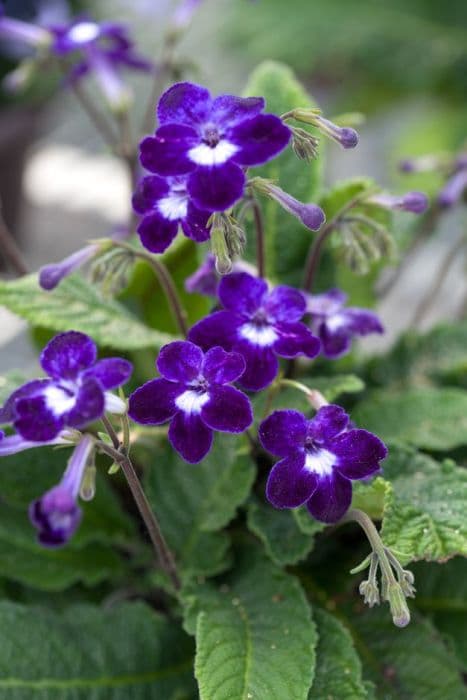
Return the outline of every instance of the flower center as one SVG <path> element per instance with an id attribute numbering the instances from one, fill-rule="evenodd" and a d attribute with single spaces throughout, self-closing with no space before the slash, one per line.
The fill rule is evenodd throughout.
<path id="1" fill-rule="evenodd" d="M 210 147 L 213 148 L 220 142 L 221 136 L 218 131 L 215 127 L 207 127 L 204 133 L 203 142 Z"/>
<path id="2" fill-rule="evenodd" d="M 175 405 L 184 413 L 190 415 L 199 415 L 203 406 L 209 401 L 209 394 L 205 391 L 204 391 L 202 386 L 196 387 L 197 388 L 189 389 L 184 392 L 175 399 Z"/>
<path id="3" fill-rule="evenodd" d="M 333 472 L 333 468 L 336 462 L 336 458 L 333 453 L 323 448 L 318 447 L 312 439 L 307 438 L 305 442 L 306 453 L 305 462 L 305 469 L 315 473 L 321 477 L 329 476 Z"/>
<path id="4" fill-rule="evenodd" d="M 76 400 L 77 387 L 71 385 L 71 383 L 57 385 L 53 385 L 46 388 L 44 392 L 44 396 L 47 408 L 58 417 L 70 411 L 74 407 Z"/>
<path id="5" fill-rule="evenodd" d="M 100 29 L 98 24 L 91 22 L 81 22 L 72 27 L 69 31 L 68 34 L 69 39 L 78 44 L 82 44 L 87 43 L 94 40 L 98 37 L 100 33 Z"/>
<path id="6" fill-rule="evenodd" d="M 176 221 L 186 218 L 188 206 L 188 195 L 185 188 L 180 188 L 176 189 L 172 189 L 167 196 L 161 199 L 157 204 L 157 208 L 163 217 L 164 218 L 170 221 Z"/>

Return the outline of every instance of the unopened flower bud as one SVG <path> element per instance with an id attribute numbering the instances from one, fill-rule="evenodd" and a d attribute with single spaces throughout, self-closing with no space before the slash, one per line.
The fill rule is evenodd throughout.
<path id="1" fill-rule="evenodd" d="M 387 598 L 389 602 L 392 618 L 395 625 L 401 628 L 407 626 L 410 622 L 410 612 L 407 605 L 405 597 L 400 585 L 397 583 L 388 586 L 387 593 Z"/>
<path id="2" fill-rule="evenodd" d="M 85 501 L 89 501 L 93 499 L 95 495 L 96 487 L 96 469 L 95 464 L 89 464 L 86 468 L 83 477 L 80 488 L 80 498 Z"/>
<path id="3" fill-rule="evenodd" d="M 360 583 L 359 588 L 359 592 L 363 597 L 364 601 L 370 608 L 380 603 L 380 597 L 378 587 L 376 581 L 365 580 Z"/>
<path id="4" fill-rule="evenodd" d="M 296 127 L 291 127 L 293 140 L 292 141 L 292 147 L 296 155 L 300 159 L 309 161 L 316 158 L 318 154 L 318 146 L 319 142 L 318 139 L 304 129 Z"/>
<path id="5" fill-rule="evenodd" d="M 375 195 L 366 200 L 368 203 L 375 204 L 384 208 L 392 210 L 400 210 L 418 214 L 423 213 L 427 208 L 429 203 L 427 197 L 424 193 L 416 191 L 411 191 L 402 196 L 395 196 L 383 193 Z"/>
<path id="6" fill-rule="evenodd" d="M 461 169 L 449 178 L 443 188 L 438 195 L 438 205 L 444 208 L 449 208 L 456 204 L 460 200 L 467 188 L 467 167 Z"/>
<path id="7" fill-rule="evenodd" d="M 358 133 L 353 128 L 347 127 L 340 127 L 331 121 L 321 116 L 320 111 L 316 109 L 296 109 L 284 116 L 291 117 L 299 121 L 312 125 L 325 135 L 338 143 L 345 149 L 351 149 L 357 146 L 359 139 Z"/>
<path id="8" fill-rule="evenodd" d="M 213 222 L 211 232 L 211 250 L 215 260 L 215 267 L 218 273 L 222 275 L 228 274 L 232 268 L 232 259 L 231 259 L 225 237 L 225 232 L 223 227 L 219 225 L 219 215 L 213 215 Z"/>
<path id="9" fill-rule="evenodd" d="M 256 178 L 250 182 L 259 192 L 268 196 L 276 201 L 287 211 L 297 218 L 309 229 L 315 231 L 319 230 L 325 221 L 325 215 L 322 209 L 317 205 L 312 203 L 304 204 L 280 188 L 280 187 L 265 179 L 260 178 Z"/>

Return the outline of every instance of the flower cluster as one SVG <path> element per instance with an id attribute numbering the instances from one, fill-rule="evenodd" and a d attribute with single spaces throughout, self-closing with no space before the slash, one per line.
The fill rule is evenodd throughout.
<path id="1" fill-rule="evenodd" d="M 328 405 L 321 408 L 313 419 L 307 420 L 301 413 L 291 410 L 274 411 L 260 426 L 259 435 L 261 443 L 266 450 L 281 458 L 273 468 L 268 479 L 266 493 L 270 502 L 277 508 L 295 508 L 305 504 L 313 517 L 327 523 L 337 522 L 349 508 L 352 495 L 351 481 L 365 479 L 380 471 L 380 462 L 387 456 L 387 449 L 377 437 L 367 431 L 352 428 L 348 416 L 340 406 Z"/>

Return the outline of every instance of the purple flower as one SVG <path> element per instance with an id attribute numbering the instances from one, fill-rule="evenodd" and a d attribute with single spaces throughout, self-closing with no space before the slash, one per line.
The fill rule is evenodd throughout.
<path id="1" fill-rule="evenodd" d="M 449 208 L 455 205 L 462 197 L 467 188 L 467 163 L 466 163 L 461 167 L 448 179 L 438 195 L 438 203 L 440 207 Z"/>
<path id="2" fill-rule="evenodd" d="M 349 351 L 354 336 L 364 336 L 371 333 L 384 333 L 384 328 L 377 314 L 369 310 L 355 307 L 343 308 L 348 296 L 339 289 L 335 288 L 325 293 L 316 295 L 304 294 L 307 304 L 307 312 L 311 314 L 311 328 L 320 338 L 322 345 L 322 352 L 327 358 L 335 359 L 345 354 Z"/>
<path id="3" fill-rule="evenodd" d="M 228 385 L 238 379 L 246 368 L 243 358 L 238 353 L 227 353 L 220 347 L 213 347 L 205 354 L 193 342 L 177 341 L 163 347 L 157 360 L 157 367 L 162 377 L 147 382 L 130 396 L 129 415 L 134 421 L 144 424 L 157 425 L 170 421 L 168 437 L 175 450 L 189 463 L 199 463 L 211 449 L 214 430 L 232 433 L 241 433 L 251 425 L 253 418 L 250 402 L 243 393 Z"/>
<path id="4" fill-rule="evenodd" d="M 229 208 L 242 196 L 245 182 L 244 168 L 265 163 L 282 151 L 290 140 L 291 132 L 277 116 L 261 113 L 265 105 L 264 99 L 259 97 L 242 98 L 224 94 L 213 100 L 206 88 L 187 82 L 175 84 L 161 96 L 156 113 L 160 124 L 155 135 L 144 139 L 141 144 L 141 163 L 147 170 L 161 176 L 188 175 L 187 190 L 196 207 L 210 211 L 223 211 Z"/>
<path id="5" fill-rule="evenodd" d="M 216 258 L 212 253 L 208 253 L 199 268 L 193 274 L 186 278 L 184 286 L 187 292 L 192 293 L 196 293 L 210 297 L 217 297 L 218 288 L 220 280 L 220 276 L 216 270 Z M 252 265 L 242 260 L 233 263 L 232 268 L 232 272 L 247 272 L 253 276 L 257 274 L 256 268 Z"/>
<path id="6" fill-rule="evenodd" d="M 97 348 L 92 339 L 82 333 L 71 331 L 56 335 L 42 351 L 40 361 L 43 369 L 49 377 L 28 382 L 13 393 L 0 410 L 0 423 L 12 423 L 21 437 L 28 441 L 43 443 L 55 439 L 64 428 L 82 428 L 102 416 L 106 410 L 118 413 L 125 411 L 124 401 L 108 391 L 125 383 L 131 374 L 132 366 L 128 361 L 120 358 L 107 358 L 96 362 Z"/>
<path id="7" fill-rule="evenodd" d="M 94 438 L 86 433 L 76 447 L 60 482 L 38 499 L 32 502 L 29 508 L 29 515 L 32 523 L 38 531 L 38 539 L 41 544 L 47 547 L 58 547 L 63 545 L 69 540 L 76 530 L 81 520 L 82 512 L 77 503 L 77 498 L 79 493 L 82 480 L 89 458 L 93 450 Z"/>
<path id="8" fill-rule="evenodd" d="M 120 72 L 123 67 L 135 70 L 151 70 L 152 64 L 135 52 L 133 44 L 124 25 L 110 22 L 97 23 L 86 18 L 78 18 L 67 24 L 55 25 L 49 28 L 53 35 L 54 39 L 51 50 L 56 56 L 63 57 L 79 52 L 80 59 L 73 65 L 69 77 L 71 81 L 78 80 L 89 73 L 93 73 L 110 106 L 117 110 L 126 107 L 128 100 L 128 92 L 120 77 Z"/>
<path id="9" fill-rule="evenodd" d="M 364 430 L 349 428 L 349 417 L 341 407 L 334 405 L 321 407 L 312 420 L 307 420 L 301 413 L 291 410 L 274 411 L 260 426 L 259 437 L 264 449 L 282 458 L 273 468 L 269 476 L 266 489 L 267 498 L 277 508 L 296 508 L 305 503 L 312 516 L 318 520 L 329 523 L 337 522 L 349 508 L 352 496 L 351 480 L 365 479 L 379 471 L 381 461 L 388 455 L 385 445 L 374 435 Z"/>
<path id="10" fill-rule="evenodd" d="M 292 358 L 302 354 L 312 359 L 319 353 L 320 342 L 300 320 L 306 312 L 305 300 L 299 291 L 286 286 L 279 286 L 269 292 L 266 282 L 247 273 L 242 272 L 228 275 L 222 278 L 218 292 L 219 298 L 225 309 L 214 313 L 203 319 L 192 328 L 188 338 L 205 349 L 217 345 L 241 354 L 246 361 L 246 369 L 240 380 L 241 385 L 246 389 L 257 391 L 269 385 L 277 375 L 278 369 L 277 356 Z"/>
<path id="11" fill-rule="evenodd" d="M 426 195 L 421 192 L 413 191 L 401 196 L 395 196 L 383 193 L 375 195 L 366 200 L 368 203 L 375 204 L 384 208 L 388 209 L 405 211 L 417 214 L 423 213 L 427 208 L 429 203 Z"/>
<path id="12" fill-rule="evenodd" d="M 137 229 L 144 247 L 152 252 L 159 253 L 164 252 L 176 236 L 180 225 L 185 235 L 195 241 L 202 242 L 208 240 L 211 232 L 207 224 L 210 213 L 199 209 L 191 200 L 187 188 L 187 177 L 171 177 L 163 178 L 155 175 L 142 178 L 132 200 L 134 210 L 143 217 Z"/>

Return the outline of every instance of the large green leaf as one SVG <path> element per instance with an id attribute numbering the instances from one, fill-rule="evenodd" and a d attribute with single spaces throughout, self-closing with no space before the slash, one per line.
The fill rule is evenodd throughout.
<path id="1" fill-rule="evenodd" d="M 420 447 L 433 450 L 447 450 L 467 444 L 467 391 L 454 388 L 426 388 L 391 392 L 375 391 L 355 407 L 351 417 L 359 427 L 372 431 L 384 440 L 405 442 Z"/>
<path id="2" fill-rule="evenodd" d="M 263 543 L 267 553 L 276 564 L 283 565 L 294 564 L 305 558 L 312 548 L 313 544 L 313 537 L 302 532 L 290 510 L 276 510 L 268 503 L 253 499 L 248 508 L 248 527 Z"/>
<path id="3" fill-rule="evenodd" d="M 196 627 L 197 652 L 195 670 L 199 685 L 201 700 L 247 700 L 257 698 L 272 700 L 305 700 L 312 680 L 315 662 L 316 630 L 311 618 L 311 611 L 298 582 L 275 566 L 253 549 L 241 553 L 233 572 L 216 588 L 207 585 L 193 591 L 187 624 L 192 629 Z"/>
<path id="4" fill-rule="evenodd" d="M 314 619 L 317 625 L 318 635 L 318 644 L 316 650 L 316 668 L 315 677 L 307 700 L 367 700 L 368 696 L 362 680 L 362 665 L 354 647 L 351 636 L 347 630 L 336 617 L 320 609 L 315 609 L 314 614 Z"/>
<path id="5" fill-rule="evenodd" d="M 463 672 L 467 674 L 467 637 L 465 633 L 467 626 L 467 560 L 461 557 L 457 557 L 441 566 L 435 566 L 420 562 L 413 567 L 417 586 L 417 594 L 415 603 L 420 610 L 429 615 L 437 628 L 446 640 L 453 648 L 459 659 Z"/>
<path id="6" fill-rule="evenodd" d="M 393 625 L 385 608 L 374 608 L 364 614 L 353 619 L 356 637 L 364 659 L 364 671 L 377 685 L 376 697 L 383 700 L 465 700 L 466 696 L 457 659 L 446 647 L 437 631 L 429 622 L 414 615 L 411 624 L 402 631 Z"/>
<path id="7" fill-rule="evenodd" d="M 200 464 L 194 466 L 186 463 L 167 443 L 154 449 L 145 476 L 145 483 L 148 497 L 161 523 L 162 530 L 175 554 L 182 576 L 209 575 L 224 570 L 228 562 L 226 555 L 229 541 L 225 533 L 215 532 L 232 520 L 238 506 L 247 499 L 254 477 L 254 466 L 247 452 L 239 454 L 238 449 L 242 444 L 238 436 L 216 435 L 213 448 L 207 458 Z"/>
<path id="8" fill-rule="evenodd" d="M 266 269 L 268 277 L 285 283 L 298 285 L 301 281 L 304 259 L 314 235 L 290 214 L 286 212 L 274 201 L 264 200 L 261 203 L 263 207 L 265 223 Z M 258 66 L 252 74 L 245 89 L 245 95 L 265 96 L 267 111 L 279 115 L 297 107 L 305 108 L 315 106 L 313 101 L 288 67 L 271 61 L 266 61 Z M 298 160 L 290 145 L 281 155 L 261 168 L 254 169 L 253 174 L 274 180 L 286 191 L 303 202 L 316 201 L 321 178 L 322 158 L 309 163 Z M 254 232 L 250 231 L 249 251 L 250 259 L 254 259 Z"/>
<path id="9" fill-rule="evenodd" d="M 124 351 L 152 347 L 160 347 L 164 344 L 171 341 L 174 337 L 147 327 L 135 317 L 121 304 L 115 301 L 102 298 L 96 288 L 77 275 L 66 278 L 53 292 L 46 292 L 39 287 L 36 275 L 31 275 L 9 282 L 0 282 L 0 303 L 32 324 L 56 331 L 76 330 L 88 334 L 100 345 Z"/>
<path id="10" fill-rule="evenodd" d="M 384 465 L 384 474 L 393 487 L 386 495 L 382 531 L 382 535 L 386 544 L 398 552 L 404 561 L 422 559 L 442 561 L 457 554 L 467 556 L 467 523 L 465 517 L 465 508 L 467 501 L 467 470 L 458 467 L 450 459 L 440 463 L 412 449 L 392 446 Z"/>
<path id="11" fill-rule="evenodd" d="M 165 700 L 194 700 L 195 694 L 192 672 L 193 650 L 191 640 L 171 621 L 166 620 L 141 603 L 129 603 L 105 610 L 86 605 L 73 606 L 59 613 L 40 608 L 30 608 L 4 601 L 0 603 L 1 652 L 0 657 L 0 698 L 6 700 L 55 700 L 147 700 L 151 698 Z"/>

